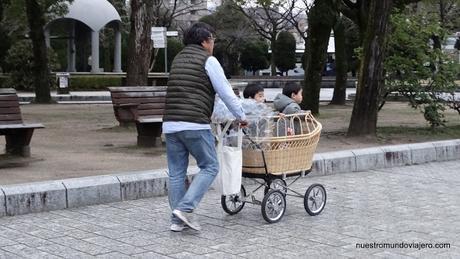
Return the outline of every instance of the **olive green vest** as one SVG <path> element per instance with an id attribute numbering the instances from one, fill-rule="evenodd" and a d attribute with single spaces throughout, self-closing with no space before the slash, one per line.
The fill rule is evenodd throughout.
<path id="1" fill-rule="evenodd" d="M 215 92 L 208 76 L 205 70 L 205 65 L 207 58 L 211 55 L 200 45 L 191 44 L 186 46 L 174 59 L 171 68 L 168 83 L 163 121 L 183 121 L 209 125 L 214 106 Z"/>

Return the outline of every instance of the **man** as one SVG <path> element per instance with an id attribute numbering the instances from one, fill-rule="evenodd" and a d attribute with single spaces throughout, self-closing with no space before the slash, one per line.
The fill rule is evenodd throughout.
<path id="1" fill-rule="evenodd" d="M 193 220 L 192 213 L 212 183 L 218 172 L 218 164 L 214 137 L 211 132 L 210 120 L 213 110 L 215 96 L 216 92 L 232 113 L 243 126 L 247 124 L 244 112 L 239 101 L 226 78 L 220 63 L 212 56 L 215 38 L 213 28 L 205 23 L 199 22 L 194 24 L 184 32 L 184 40 L 185 48 L 177 55 L 173 61 L 168 82 L 165 109 L 163 120 L 163 132 L 166 138 L 166 144 L 169 173 L 169 200 L 170 206 L 173 211 L 171 221 L 171 230 L 177 232 L 182 231 L 186 225 L 191 228 L 199 231 L 201 229 L 198 223 Z M 190 153 L 195 159 L 200 170 L 186 191 L 185 182 Z"/>

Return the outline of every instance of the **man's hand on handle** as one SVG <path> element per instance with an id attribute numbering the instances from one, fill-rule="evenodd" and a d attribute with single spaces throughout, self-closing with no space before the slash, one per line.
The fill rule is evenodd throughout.
<path id="1" fill-rule="evenodd" d="M 248 125 L 249 124 L 247 120 L 239 120 L 237 121 L 240 127 L 242 128 L 246 128 Z"/>

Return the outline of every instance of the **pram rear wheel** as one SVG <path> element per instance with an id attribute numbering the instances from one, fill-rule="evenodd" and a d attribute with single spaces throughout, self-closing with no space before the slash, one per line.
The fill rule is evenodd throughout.
<path id="1" fill-rule="evenodd" d="M 283 216 L 285 212 L 286 208 L 286 202 L 285 195 L 279 190 L 275 190 L 271 189 L 264 197 L 261 205 L 262 214 L 263 218 L 269 223 L 275 223 L 279 221 Z"/>
<path id="2" fill-rule="evenodd" d="M 243 208 L 245 204 L 244 200 L 242 199 L 246 196 L 246 192 L 245 189 L 243 185 L 241 185 L 240 193 L 239 194 L 229 195 L 222 195 L 221 198 L 221 204 L 224 211 L 230 215 L 234 215 L 240 212 Z"/>
<path id="3" fill-rule="evenodd" d="M 304 206 L 307 213 L 311 216 L 315 216 L 321 213 L 325 206 L 327 197 L 325 188 L 320 184 L 312 184 L 307 190 L 304 196 Z"/>
<path id="4" fill-rule="evenodd" d="M 287 193 L 287 185 L 285 180 L 281 179 L 272 179 L 269 187 L 265 187 L 264 192 L 264 194 L 267 194 L 269 190 L 280 190 L 283 195 L 286 195 Z"/>

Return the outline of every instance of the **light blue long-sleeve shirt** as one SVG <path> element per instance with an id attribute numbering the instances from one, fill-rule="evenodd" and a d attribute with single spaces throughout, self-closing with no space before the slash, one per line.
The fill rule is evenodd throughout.
<path id="1" fill-rule="evenodd" d="M 219 62 L 214 56 L 210 56 L 206 61 L 205 65 L 205 69 L 215 91 L 219 96 L 233 115 L 239 120 L 246 120 L 246 117 L 244 111 L 238 98 L 234 93 L 232 88 L 225 76 L 225 74 Z M 179 121 L 168 121 L 163 123 L 162 128 L 163 134 L 172 133 L 180 131 L 189 130 L 200 130 L 211 129 L 210 124 L 200 124 L 191 122 Z"/>

